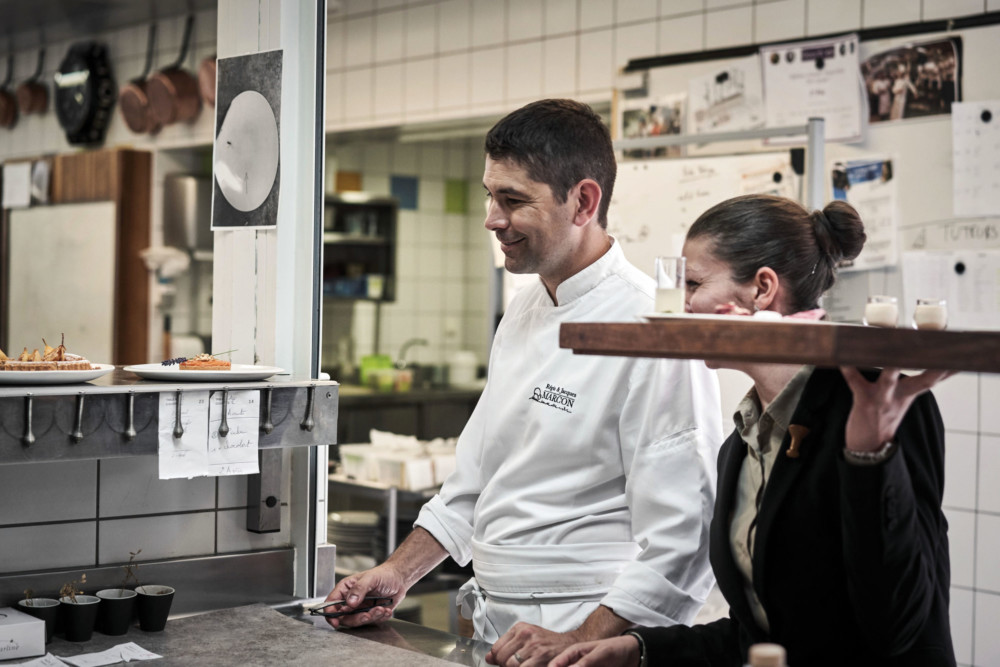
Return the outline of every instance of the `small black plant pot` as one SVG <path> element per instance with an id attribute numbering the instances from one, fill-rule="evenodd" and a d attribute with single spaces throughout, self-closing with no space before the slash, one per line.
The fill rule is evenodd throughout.
<path id="1" fill-rule="evenodd" d="M 100 601 L 99 597 L 88 595 L 76 595 L 76 603 L 71 598 L 66 596 L 60 598 L 63 617 L 63 625 L 64 635 L 67 641 L 84 642 L 91 639 L 95 626 Z"/>
<path id="2" fill-rule="evenodd" d="M 165 627 L 175 590 L 171 587 L 159 585 L 146 585 L 137 587 L 134 591 L 138 594 L 137 603 L 140 629 L 147 632 L 155 632 L 162 631 Z"/>
<path id="3" fill-rule="evenodd" d="M 32 598 L 18 601 L 18 608 L 22 611 L 45 622 L 45 638 L 46 644 L 50 642 L 55 631 L 60 605 L 59 600 L 48 598 Z"/>
<path id="4" fill-rule="evenodd" d="M 121 588 L 98 590 L 97 595 L 100 600 L 97 625 L 97 630 L 103 634 L 116 636 L 126 634 L 131 625 L 134 614 L 137 595 L 135 591 Z"/>

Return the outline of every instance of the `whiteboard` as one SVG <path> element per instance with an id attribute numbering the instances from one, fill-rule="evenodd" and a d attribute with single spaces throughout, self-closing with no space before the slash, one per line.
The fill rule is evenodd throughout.
<path id="1" fill-rule="evenodd" d="M 608 214 L 608 231 L 621 246 L 626 256 L 635 266 L 652 275 L 655 256 L 660 255 L 680 255 L 687 230 L 700 214 L 717 203 L 740 194 L 767 193 L 798 199 L 801 178 L 792 171 L 789 152 L 781 152 L 749 155 L 682 159 L 655 159 L 620 162 Z"/>

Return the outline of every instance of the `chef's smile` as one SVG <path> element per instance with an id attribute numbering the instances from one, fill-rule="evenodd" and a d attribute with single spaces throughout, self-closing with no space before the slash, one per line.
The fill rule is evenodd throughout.
<path id="1" fill-rule="evenodd" d="M 517 245 L 526 240 L 526 237 L 510 239 L 503 237 L 498 234 L 497 238 L 501 245 L 501 250 L 505 253 L 513 251 Z"/>

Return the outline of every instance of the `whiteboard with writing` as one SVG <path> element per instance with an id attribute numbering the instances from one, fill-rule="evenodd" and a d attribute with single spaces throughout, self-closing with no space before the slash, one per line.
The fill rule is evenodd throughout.
<path id="1" fill-rule="evenodd" d="M 684 159 L 658 159 L 620 162 L 608 215 L 608 230 L 621 246 L 627 258 L 640 269 L 652 275 L 655 257 L 659 255 L 680 255 L 687 230 L 700 214 L 715 204 L 738 195 L 754 193 L 767 193 L 798 199 L 800 177 L 794 174 L 788 152 L 778 152 L 736 156 Z"/>

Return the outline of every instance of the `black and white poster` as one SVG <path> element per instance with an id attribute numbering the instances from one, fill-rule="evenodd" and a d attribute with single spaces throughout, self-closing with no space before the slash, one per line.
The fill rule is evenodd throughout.
<path id="1" fill-rule="evenodd" d="M 217 65 L 216 118 L 213 164 L 213 180 L 212 229 L 257 228 L 272 228 L 276 226 L 280 186 L 280 106 L 283 51 L 276 50 L 243 56 L 219 59 Z"/>

